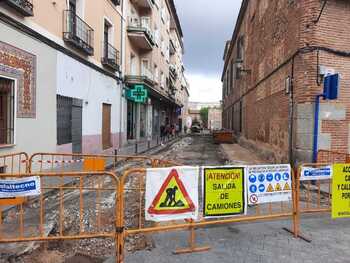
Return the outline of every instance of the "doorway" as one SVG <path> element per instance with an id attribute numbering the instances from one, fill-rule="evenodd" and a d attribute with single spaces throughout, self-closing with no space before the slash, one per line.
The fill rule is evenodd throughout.
<path id="1" fill-rule="evenodd" d="M 127 138 L 128 140 L 132 140 L 136 139 L 136 105 L 135 103 L 131 101 L 127 101 Z"/>
<path id="2" fill-rule="evenodd" d="M 111 138 L 111 106 L 112 105 L 103 103 L 102 116 L 102 143 L 103 151 L 112 147 Z"/>
<path id="3" fill-rule="evenodd" d="M 0 78 L 0 145 L 6 145 L 14 143 L 14 119 L 15 115 L 14 110 L 14 81 L 10 79 Z"/>

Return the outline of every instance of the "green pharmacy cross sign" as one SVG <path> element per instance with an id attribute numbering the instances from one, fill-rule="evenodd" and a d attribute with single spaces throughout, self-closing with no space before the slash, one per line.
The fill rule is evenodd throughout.
<path id="1" fill-rule="evenodd" d="M 134 85 L 134 87 L 128 91 L 128 95 L 127 97 L 131 100 L 138 103 L 145 103 L 148 97 L 148 90 L 142 85 Z"/>

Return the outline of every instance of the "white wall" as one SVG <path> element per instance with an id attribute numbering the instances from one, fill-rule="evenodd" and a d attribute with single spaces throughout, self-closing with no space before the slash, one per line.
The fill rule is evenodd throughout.
<path id="1" fill-rule="evenodd" d="M 36 56 L 36 118 L 17 118 L 15 130 L 15 147 L 0 149 L 0 154 L 23 151 L 29 154 L 36 152 L 56 152 L 56 56 L 57 51 L 44 44 L 0 22 L 0 41 L 4 42 L 18 48 L 30 53 Z"/>
<path id="2" fill-rule="evenodd" d="M 97 135 L 101 134 L 102 126 L 102 104 L 107 103 L 112 105 L 112 111 L 111 115 L 112 121 L 112 133 L 116 133 L 120 132 L 120 106 L 121 84 L 117 84 L 116 80 L 103 74 L 98 72 L 91 68 L 84 65 L 62 53 L 58 53 L 57 58 L 57 94 L 70 97 L 81 99 L 83 100 L 83 136 L 90 135 Z"/>

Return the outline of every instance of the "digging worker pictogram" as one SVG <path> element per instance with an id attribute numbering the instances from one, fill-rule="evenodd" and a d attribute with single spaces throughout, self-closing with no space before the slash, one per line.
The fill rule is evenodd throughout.
<path id="1" fill-rule="evenodd" d="M 177 201 L 176 200 L 176 192 L 178 189 L 177 185 L 172 188 L 167 188 L 166 191 L 166 196 L 165 201 L 160 204 L 160 207 L 183 207 L 184 205 L 184 204 L 181 200 Z"/>

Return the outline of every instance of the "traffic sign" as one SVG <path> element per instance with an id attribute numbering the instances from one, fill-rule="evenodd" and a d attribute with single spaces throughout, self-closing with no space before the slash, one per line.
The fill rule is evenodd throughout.
<path id="1" fill-rule="evenodd" d="M 159 222 L 175 220 L 198 219 L 198 191 L 199 167 L 178 167 L 174 168 L 151 168 L 147 169 L 146 174 L 145 210 L 145 219 L 152 221 Z"/>
<path id="2" fill-rule="evenodd" d="M 168 176 L 154 199 L 151 205 L 148 209 L 148 213 L 151 214 L 163 215 L 170 214 L 177 214 L 187 212 L 193 212 L 195 209 L 193 202 L 189 196 L 182 182 L 179 178 L 177 170 L 173 169 Z"/>
<path id="3" fill-rule="evenodd" d="M 204 198 L 204 217 L 208 218 L 215 217 L 221 217 L 244 214 L 246 213 L 246 196 L 245 192 L 246 187 L 245 180 L 245 168 L 241 167 L 236 167 L 203 167 L 203 174 Z M 256 186 L 252 186 L 251 191 L 255 192 L 258 190 Z M 252 181 L 256 181 L 256 177 L 252 175 L 249 180 Z"/>

